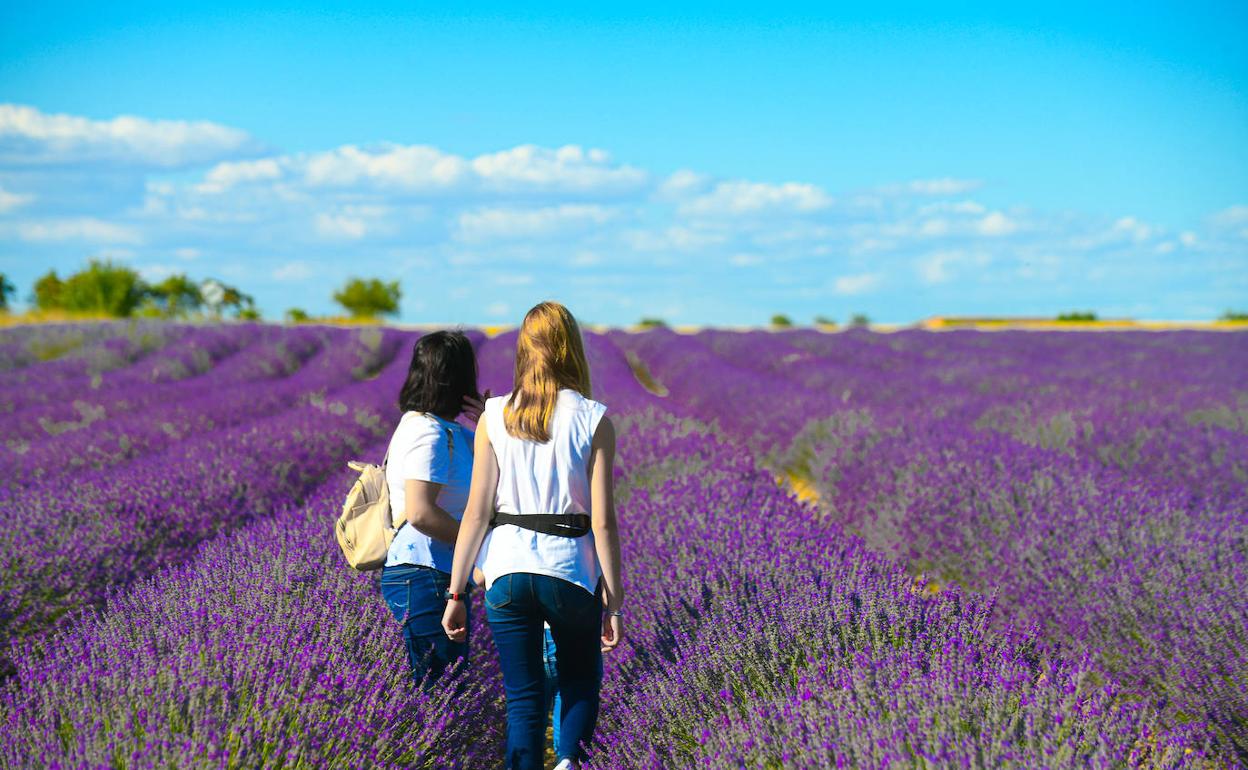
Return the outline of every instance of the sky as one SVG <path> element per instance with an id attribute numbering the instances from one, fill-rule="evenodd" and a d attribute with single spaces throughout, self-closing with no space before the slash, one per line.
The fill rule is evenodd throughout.
<path id="1" fill-rule="evenodd" d="M 1089 309 L 1104 317 L 1204 319 L 1248 307 L 1248 7 L 1243 3 L 985 3 L 735 4 L 545 4 L 522 10 L 494 3 L 199 4 L 6 2 L 0 5 L 0 269 L 27 299 L 33 281 L 52 268 L 66 275 L 95 258 L 129 265 L 153 281 L 175 272 L 237 284 L 273 319 L 295 306 L 315 314 L 333 313 L 332 292 L 351 276 L 400 281 L 402 322 L 512 324 L 537 300 L 558 299 L 589 323 L 628 324 L 649 316 L 680 324 L 759 325 L 780 312 L 801 323 L 864 312 L 875 321 L 905 323 L 933 315 L 1045 315 Z"/>

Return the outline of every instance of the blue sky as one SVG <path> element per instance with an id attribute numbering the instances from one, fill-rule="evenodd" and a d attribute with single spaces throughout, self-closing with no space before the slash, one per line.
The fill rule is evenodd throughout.
<path id="1" fill-rule="evenodd" d="M 484 2 L 458 7 L 356 2 L 311 10 L 305 5 L 6 2 L 0 12 L 0 267 L 22 292 L 48 267 L 71 271 L 95 255 L 126 262 L 153 278 L 172 272 L 221 277 L 251 292 L 272 317 L 293 306 L 330 313 L 332 290 L 351 274 L 401 280 L 404 321 L 487 323 L 514 321 L 536 300 L 558 297 L 589 321 L 624 324 L 649 315 L 685 323 L 756 324 L 781 311 L 798 320 L 863 312 L 880 321 L 909 321 L 933 314 L 1048 314 L 1087 307 L 1107 316 L 1205 318 L 1248 305 L 1248 28 L 1248 5 L 1225 3 L 1113 5 L 957 3 L 934 12 L 922 4 L 873 3 L 850 7 L 630 4 L 613 10 L 549 4 L 523 11 Z"/>

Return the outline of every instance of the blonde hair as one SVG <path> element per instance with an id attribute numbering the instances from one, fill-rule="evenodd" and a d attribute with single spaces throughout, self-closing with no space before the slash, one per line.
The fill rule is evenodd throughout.
<path id="1" fill-rule="evenodd" d="M 513 392 L 504 407 L 504 424 L 508 433 L 515 437 L 544 443 L 550 440 L 550 423 L 559 389 L 564 388 L 576 391 L 587 398 L 591 397 L 590 373 L 578 324 L 568 309 L 558 302 L 546 301 L 535 306 L 526 315 L 518 333 Z"/>

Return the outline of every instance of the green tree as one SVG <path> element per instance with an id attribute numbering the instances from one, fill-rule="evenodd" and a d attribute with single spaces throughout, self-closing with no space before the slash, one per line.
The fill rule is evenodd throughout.
<path id="1" fill-rule="evenodd" d="M 837 322 L 835 320 L 823 315 L 817 315 L 814 319 L 814 324 L 823 327 L 833 327 L 837 326 Z"/>
<path id="2" fill-rule="evenodd" d="M 1071 312 L 1062 313 L 1057 316 L 1057 320 L 1061 322 L 1088 322 L 1097 320 L 1097 313 L 1090 311 L 1073 311 Z"/>
<path id="3" fill-rule="evenodd" d="M 62 281 L 52 270 L 35 284 L 36 305 L 41 309 L 59 309 L 74 312 L 98 313 L 116 317 L 127 317 L 133 313 L 145 296 L 146 285 L 135 271 L 108 261 L 91 260 L 87 268 L 71 275 Z"/>
<path id="4" fill-rule="evenodd" d="M 0 311 L 5 312 L 9 311 L 9 304 L 10 298 L 16 293 L 16 287 L 9 280 L 5 274 L 0 273 Z"/>
<path id="5" fill-rule="evenodd" d="M 243 292 L 238 288 L 210 278 L 203 281 L 199 286 L 199 290 L 203 303 L 215 317 L 220 318 L 226 310 L 232 311 L 234 317 L 243 320 L 254 320 L 260 317 L 255 307 L 253 297 Z"/>
<path id="6" fill-rule="evenodd" d="M 51 270 L 36 281 L 33 287 L 33 301 L 37 309 L 44 311 L 63 309 L 62 297 L 64 289 L 64 283 L 53 269 Z"/>
<path id="7" fill-rule="evenodd" d="M 1223 321 L 1238 322 L 1248 321 L 1248 312 L 1228 310 L 1220 316 L 1219 320 Z"/>
<path id="8" fill-rule="evenodd" d="M 781 314 L 776 314 L 771 317 L 771 326 L 778 328 L 787 328 L 792 327 L 793 324 L 791 319 L 787 315 Z"/>
<path id="9" fill-rule="evenodd" d="M 856 328 L 867 328 L 870 324 L 870 319 L 866 314 L 860 313 L 854 313 L 850 319 L 850 326 Z"/>
<path id="10" fill-rule="evenodd" d="M 342 288 L 333 294 L 334 301 L 340 305 L 354 318 L 373 318 L 383 315 L 397 315 L 401 293 L 398 281 L 383 282 L 378 279 L 368 279 L 350 278 Z"/>
<path id="11" fill-rule="evenodd" d="M 652 317 L 647 317 L 640 319 L 637 325 L 642 329 L 661 328 L 665 328 L 667 325 L 665 321 L 661 319 Z"/>
<path id="12" fill-rule="evenodd" d="M 175 274 L 167 277 L 159 283 L 148 287 L 148 295 L 159 309 L 161 315 L 168 317 L 182 317 L 200 308 L 204 304 L 199 285 L 192 281 L 184 274 Z"/>
<path id="13" fill-rule="evenodd" d="M 303 308 L 293 307 L 286 310 L 285 317 L 288 323 L 304 323 L 310 320 L 310 315 Z"/>

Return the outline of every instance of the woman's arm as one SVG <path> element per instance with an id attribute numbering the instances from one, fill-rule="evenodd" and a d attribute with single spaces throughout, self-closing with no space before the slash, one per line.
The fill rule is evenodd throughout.
<path id="1" fill-rule="evenodd" d="M 604 603 L 609 613 L 620 610 L 623 602 L 622 567 L 620 542 L 613 493 L 613 468 L 616 443 L 616 435 L 613 423 L 605 416 L 600 419 L 591 446 L 590 480 L 591 484 L 591 519 L 597 556 L 603 577 Z M 622 616 L 609 614 L 603 618 L 602 648 L 607 652 L 617 646 L 622 637 Z"/>
<path id="2" fill-rule="evenodd" d="M 497 462 L 487 433 L 487 423 L 483 422 L 477 426 L 474 448 L 474 464 L 468 501 L 455 543 L 455 550 L 449 591 L 453 593 L 463 593 L 487 530 L 495 499 L 499 473 Z M 462 600 L 450 600 L 447 605 L 442 622 L 448 637 L 455 641 L 463 641 L 466 637 L 466 603 Z"/>
<path id="3" fill-rule="evenodd" d="M 454 545 L 460 528 L 460 523 L 437 504 L 438 495 L 443 485 L 439 483 L 414 479 L 405 479 L 405 518 L 409 524 L 424 534 L 448 544 Z"/>

